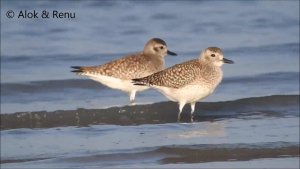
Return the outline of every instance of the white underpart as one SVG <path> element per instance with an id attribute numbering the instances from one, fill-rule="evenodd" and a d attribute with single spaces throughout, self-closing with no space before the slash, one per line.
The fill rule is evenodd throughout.
<path id="1" fill-rule="evenodd" d="M 131 80 L 125 80 L 108 76 L 101 75 L 87 74 L 80 74 L 88 77 L 91 79 L 101 83 L 102 84 L 111 88 L 120 90 L 128 93 L 130 97 L 130 102 L 132 102 L 134 101 L 136 92 L 142 91 L 147 89 L 150 87 L 146 86 L 142 86 L 134 85 L 133 84 Z"/>
<path id="2" fill-rule="evenodd" d="M 205 87 L 202 85 L 188 85 L 181 88 L 175 89 L 177 88 L 171 88 L 159 86 L 152 86 L 166 96 L 169 99 L 175 102 L 178 102 L 179 104 L 179 109 L 178 120 L 180 119 L 180 115 L 185 104 L 191 103 L 191 113 L 193 113 L 195 109 L 195 104 L 197 101 L 206 97 L 214 91 L 214 87 L 213 89 L 209 89 L 209 87 Z"/>

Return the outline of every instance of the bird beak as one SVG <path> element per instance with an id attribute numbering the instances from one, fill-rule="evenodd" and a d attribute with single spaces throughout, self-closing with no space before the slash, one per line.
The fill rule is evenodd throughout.
<path id="1" fill-rule="evenodd" d="M 167 53 L 168 55 L 177 56 L 177 54 L 168 50 Z"/>
<path id="2" fill-rule="evenodd" d="M 224 58 L 223 59 L 224 64 L 225 63 L 232 64 L 234 63 L 234 61 Z"/>

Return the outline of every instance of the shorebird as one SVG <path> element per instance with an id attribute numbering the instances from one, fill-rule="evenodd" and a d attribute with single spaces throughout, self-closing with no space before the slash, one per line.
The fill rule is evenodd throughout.
<path id="1" fill-rule="evenodd" d="M 128 93 L 130 98 L 130 103 L 134 104 L 136 92 L 142 91 L 150 88 L 146 86 L 136 86 L 131 83 L 131 79 L 144 77 L 164 69 L 164 59 L 167 54 L 172 55 L 177 55 L 177 54 L 168 50 L 166 42 L 164 40 L 157 38 L 153 38 L 148 41 L 144 47 L 143 51 L 128 55 L 116 60 L 106 63 L 102 65 L 94 66 L 71 66 L 74 70 L 70 71 L 76 73 L 79 75 L 87 76 L 87 77 L 100 83 L 111 88 L 120 90 Z"/>
<path id="2" fill-rule="evenodd" d="M 178 102 L 179 106 L 179 111 L 178 115 L 177 120 L 180 121 L 180 116 L 184 105 L 189 103 L 191 107 L 191 121 L 193 121 L 193 114 L 195 110 L 195 103 L 199 100 L 204 98 L 213 93 L 215 89 L 220 83 L 223 77 L 223 73 L 221 67 L 223 63 L 227 63 L 232 64 L 234 62 L 223 57 L 223 54 L 220 48 L 216 47 L 209 47 L 202 51 L 198 59 L 192 60 L 176 65 L 143 78 L 136 78 L 131 81 L 136 85 L 143 86 L 149 86 L 157 90 L 163 94 L 169 99 L 174 102 Z"/>

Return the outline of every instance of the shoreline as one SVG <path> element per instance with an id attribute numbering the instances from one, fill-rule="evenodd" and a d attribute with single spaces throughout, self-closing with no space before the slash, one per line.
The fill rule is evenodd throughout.
<path id="1" fill-rule="evenodd" d="M 123 125 L 159 124 L 166 123 L 177 123 L 177 104 L 169 101 L 143 105 L 116 107 L 112 107 L 104 109 L 85 109 L 81 108 L 76 110 L 58 110 L 54 111 L 18 112 L 11 114 L 1 114 L 1 130 L 15 129 L 20 128 L 45 128 L 73 126 L 84 127 L 83 126 L 108 124 Z M 196 105 L 195 118 L 195 122 L 206 121 L 216 121 L 225 118 L 241 118 L 254 115 L 269 116 L 285 116 L 290 115 L 299 116 L 299 95 L 274 95 L 272 96 L 256 97 L 220 102 L 198 102 Z M 190 116 L 189 111 L 189 107 L 185 106 L 182 115 L 182 122 L 189 122 Z"/>

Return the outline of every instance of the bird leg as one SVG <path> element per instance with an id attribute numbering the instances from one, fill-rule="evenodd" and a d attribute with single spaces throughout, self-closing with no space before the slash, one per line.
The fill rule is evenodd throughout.
<path id="1" fill-rule="evenodd" d="M 182 112 L 183 106 L 184 108 L 185 103 L 181 102 L 179 104 L 179 111 L 177 119 L 177 122 L 180 122 L 180 116 Z"/>
<path id="2" fill-rule="evenodd" d="M 135 105 L 135 97 L 136 91 L 134 91 L 136 90 L 132 91 L 129 93 L 130 99 L 130 105 Z"/>
<path id="3" fill-rule="evenodd" d="M 193 122 L 194 115 L 195 107 L 196 102 L 192 102 L 191 104 L 190 102 L 191 108 L 191 122 Z"/>

